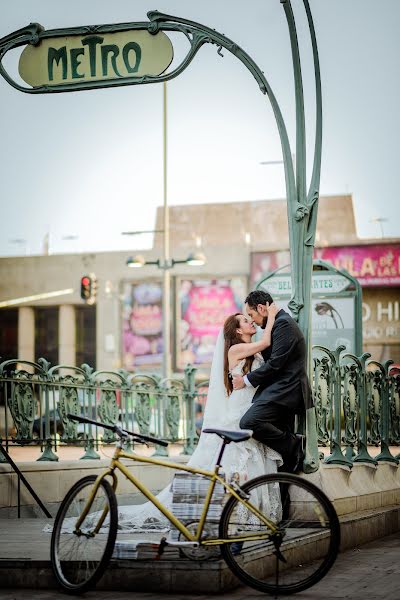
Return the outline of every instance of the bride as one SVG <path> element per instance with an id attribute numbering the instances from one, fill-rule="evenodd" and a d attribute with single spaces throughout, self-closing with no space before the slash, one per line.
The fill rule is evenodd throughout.
<path id="1" fill-rule="evenodd" d="M 271 332 L 278 309 L 274 303 L 270 305 L 268 322 L 260 340 L 252 343 L 252 338 L 256 331 L 254 324 L 248 317 L 240 313 L 234 314 L 227 318 L 218 336 L 213 358 L 202 430 L 209 428 L 216 428 L 234 431 L 239 429 L 239 421 L 251 404 L 256 388 L 248 387 L 238 390 L 233 390 L 232 375 L 237 374 L 243 375 L 259 367 L 264 362 L 260 352 L 271 345 Z M 282 465 L 282 458 L 277 452 L 251 438 L 245 442 L 231 443 L 226 446 L 222 461 L 222 466 L 228 482 L 233 478 L 241 483 L 260 475 L 276 472 L 278 467 Z M 159 530 L 165 531 L 170 528 L 170 523 L 149 501 L 141 505 L 121 506 L 118 511 L 118 526 L 119 530 L 140 532 Z M 202 431 L 195 451 L 188 462 L 189 466 L 197 467 L 207 470 L 213 470 L 221 445 L 221 439 L 214 434 L 207 434 Z M 280 512 L 280 498 L 279 489 L 271 489 L 267 501 L 271 509 L 271 513 Z M 171 509 L 172 505 L 172 494 L 170 484 L 157 497 L 166 506 Z"/>

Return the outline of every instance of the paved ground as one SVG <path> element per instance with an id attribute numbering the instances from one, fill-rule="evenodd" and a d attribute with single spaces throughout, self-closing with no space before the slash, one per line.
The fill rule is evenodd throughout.
<path id="1" fill-rule="evenodd" d="M 296 597 L 300 600 L 334 600 L 338 599 L 365 600 L 400 600 L 400 532 L 346 552 L 340 555 L 330 573 L 318 584 L 309 590 L 295 596 L 284 597 L 288 599 Z M 119 592 L 113 591 L 96 591 L 85 594 L 84 598 L 88 600 L 161 600 L 199 600 L 224 597 L 235 600 L 250 600 L 266 596 L 243 586 L 236 591 L 217 596 L 209 595 L 164 595 L 152 593 Z M 60 600 L 70 597 L 52 590 L 0 590 L 0 600 Z"/>

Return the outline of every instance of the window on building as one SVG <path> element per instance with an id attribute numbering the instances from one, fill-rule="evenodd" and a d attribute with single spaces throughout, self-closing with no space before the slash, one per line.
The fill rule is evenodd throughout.
<path id="1" fill-rule="evenodd" d="M 0 363 L 10 359 L 22 358 L 24 357 L 18 357 L 18 309 L 0 309 Z"/>
<path id="2" fill-rule="evenodd" d="M 76 365 L 81 366 L 84 362 L 95 369 L 96 367 L 96 307 L 86 306 L 75 306 L 76 324 Z"/>
<path id="3" fill-rule="evenodd" d="M 59 332 L 58 321 L 59 311 L 58 307 L 41 307 L 39 308 L 35 308 L 35 360 L 42 357 L 50 362 L 52 366 L 57 365 L 58 363 L 58 347 L 59 343 L 58 336 Z"/>

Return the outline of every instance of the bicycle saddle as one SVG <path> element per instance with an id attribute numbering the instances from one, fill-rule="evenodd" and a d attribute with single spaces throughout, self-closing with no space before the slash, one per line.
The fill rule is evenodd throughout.
<path id="1" fill-rule="evenodd" d="M 241 442 L 250 439 L 252 436 L 252 431 L 248 430 L 236 431 L 231 431 L 215 429 L 210 429 L 208 428 L 203 430 L 204 433 L 213 433 L 219 436 L 223 439 L 228 443 L 233 442 L 238 443 L 236 442 Z"/>

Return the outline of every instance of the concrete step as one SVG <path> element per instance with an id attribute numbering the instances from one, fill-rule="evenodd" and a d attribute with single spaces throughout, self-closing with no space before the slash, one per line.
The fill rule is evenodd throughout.
<path id="1" fill-rule="evenodd" d="M 132 590 L 165 593 L 178 593 L 193 592 L 194 581 L 197 593 L 221 593 L 237 587 L 239 582 L 221 559 L 206 561 L 193 561 L 180 557 L 176 548 L 167 549 L 161 560 L 113 560 L 98 585 L 97 589 L 120 590 Z M 21 519 L 0 521 L 0 587 L 54 589 L 57 585 L 52 573 L 50 561 L 50 535 L 42 530 L 48 521 L 44 519 Z M 367 542 L 400 531 L 400 505 L 394 505 L 346 514 L 340 518 L 342 538 L 341 550 L 352 548 Z M 318 542 L 312 534 L 295 547 L 297 557 L 305 556 L 309 557 L 310 551 Z M 245 560 L 266 560 L 254 550 Z M 132 534 L 119 534 L 118 540 L 133 539 Z M 143 534 L 137 536 L 143 539 Z"/>

